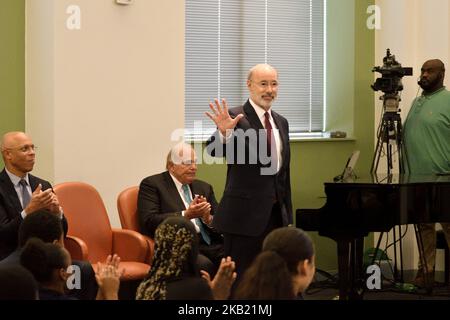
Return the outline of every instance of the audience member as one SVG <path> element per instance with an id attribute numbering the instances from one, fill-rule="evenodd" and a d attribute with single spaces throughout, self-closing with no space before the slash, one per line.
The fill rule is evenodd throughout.
<path id="1" fill-rule="evenodd" d="M 59 217 L 47 211 L 41 210 L 26 217 L 19 227 L 19 232 L 18 241 L 19 245 L 17 249 L 4 259 L 0 261 L 0 265 L 19 265 L 22 248 L 29 239 L 34 237 L 40 239 L 45 242 L 57 244 L 63 247 L 64 245 L 64 235 L 61 220 Z M 80 284 L 80 288 L 71 289 L 70 294 L 80 300 L 91 300 L 95 299 L 98 289 L 95 279 L 95 274 L 93 268 L 89 262 L 75 260 L 71 263 L 79 267 L 81 275 Z"/>
<path id="2" fill-rule="evenodd" d="M 180 216 L 175 216 L 168 218 L 157 227 L 155 235 L 155 253 L 152 266 L 148 276 L 143 281 L 138 288 L 137 292 L 136 299 L 141 300 L 193 300 L 224 299 L 228 298 L 231 287 L 236 277 L 234 270 L 235 266 L 231 258 L 222 259 L 218 272 L 212 281 L 209 281 L 209 274 L 203 271 L 201 276 L 197 263 L 198 247 L 198 242 L 197 233 L 192 223 L 188 220 Z"/>
<path id="3" fill-rule="evenodd" d="M 37 300 L 39 297 L 37 284 L 32 274 L 26 269 L 20 265 L 4 265 L 0 267 L 0 300 Z"/>
<path id="4" fill-rule="evenodd" d="M 71 300 L 76 298 L 66 295 L 66 284 L 70 276 L 69 267 L 71 264 L 71 258 L 69 252 L 61 246 L 53 243 L 45 243 L 41 240 L 37 238 L 30 238 L 23 248 L 21 255 L 21 264 L 31 272 L 36 280 L 39 284 L 39 296 L 41 300 Z M 105 265 L 100 264 L 97 269 L 96 277 L 99 288 L 97 298 L 104 300 L 117 300 L 120 281 L 120 275 L 118 271 L 118 262 L 119 258 L 116 256 L 113 258 L 109 257 Z M 114 258 L 115 262 L 111 262 Z"/>
<path id="5" fill-rule="evenodd" d="M 274 300 L 279 299 L 284 300 L 302 298 L 302 293 L 307 289 L 313 278 L 315 271 L 315 258 L 313 242 L 310 238 L 303 230 L 292 227 L 284 227 L 273 230 L 264 240 L 262 252 L 259 254 L 250 267 L 245 273 L 237 288 L 234 298 L 238 299 L 261 300 Z"/>

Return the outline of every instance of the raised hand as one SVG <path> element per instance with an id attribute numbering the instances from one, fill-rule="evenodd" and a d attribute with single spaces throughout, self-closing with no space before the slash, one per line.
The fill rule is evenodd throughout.
<path id="1" fill-rule="evenodd" d="M 232 286 L 237 276 L 236 272 L 234 272 L 235 268 L 235 263 L 230 257 L 222 259 L 219 269 L 216 275 L 211 282 L 210 276 L 205 270 L 201 270 L 202 277 L 206 280 L 211 288 L 213 295 L 216 300 L 225 300 L 229 297 Z"/>
<path id="2" fill-rule="evenodd" d="M 211 205 L 209 202 L 205 201 L 199 201 L 196 196 L 184 213 L 184 216 L 189 219 L 197 218 L 201 218 L 206 215 L 211 211 Z"/>
<path id="3" fill-rule="evenodd" d="M 243 116 L 242 114 L 237 115 L 234 119 L 229 115 L 227 104 L 225 99 L 222 99 L 222 103 L 223 107 L 219 103 L 218 99 L 214 99 L 215 105 L 214 107 L 213 103 L 208 104 L 210 108 L 213 113 L 205 112 L 205 113 L 216 125 L 219 130 L 223 136 L 227 136 L 227 130 L 233 130 L 236 126 L 239 121 Z"/>
<path id="4" fill-rule="evenodd" d="M 118 300 L 118 293 L 120 285 L 120 278 L 124 270 L 120 271 L 118 267 L 120 262 L 120 258 L 115 254 L 114 256 L 109 255 L 106 260 L 104 264 L 99 262 L 96 269 L 95 276 L 99 289 L 98 288 L 97 300 Z"/>
<path id="5" fill-rule="evenodd" d="M 26 208 L 24 210 L 26 214 L 30 214 L 37 211 L 42 209 L 46 209 L 52 204 L 53 198 L 53 193 L 51 188 L 48 189 L 44 191 L 42 191 L 42 186 L 40 183 L 38 186 L 32 194 L 31 197 L 30 201 Z"/>
<path id="6" fill-rule="evenodd" d="M 51 212 L 57 214 L 61 213 L 62 211 L 62 210 L 57 197 L 55 193 L 51 193 L 52 200 L 50 204 L 46 209 Z"/>

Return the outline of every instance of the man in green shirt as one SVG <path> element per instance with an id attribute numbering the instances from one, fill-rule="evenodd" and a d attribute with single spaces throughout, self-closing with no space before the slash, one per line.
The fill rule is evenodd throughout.
<path id="1" fill-rule="evenodd" d="M 427 60 L 422 66 L 419 84 L 423 91 L 422 95 L 414 100 L 406 120 L 404 128 L 404 137 L 407 165 L 410 174 L 432 174 L 450 172 L 450 93 L 444 86 L 445 66 L 441 60 Z M 425 269 L 419 262 L 419 271 L 416 278 L 416 285 L 423 286 L 425 278 L 431 282 L 434 278 L 434 273 L 436 249 L 436 238 L 435 223 L 419 224 L 419 231 L 421 235 L 424 248 L 424 253 L 428 274 L 425 274 Z M 448 245 L 450 242 L 450 223 L 441 223 Z"/>

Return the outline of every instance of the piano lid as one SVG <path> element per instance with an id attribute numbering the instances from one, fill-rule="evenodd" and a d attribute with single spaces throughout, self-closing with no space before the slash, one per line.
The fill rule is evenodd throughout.
<path id="1" fill-rule="evenodd" d="M 377 173 L 363 176 L 355 178 L 354 177 L 350 177 L 342 181 L 337 182 L 333 181 L 325 182 L 325 184 L 332 184 L 336 185 L 341 184 L 347 185 L 351 184 L 355 184 L 362 185 L 367 184 L 374 185 L 372 184 L 389 185 L 403 185 L 426 184 L 439 184 L 441 183 L 446 184 L 450 184 L 450 174 L 397 174 Z"/>

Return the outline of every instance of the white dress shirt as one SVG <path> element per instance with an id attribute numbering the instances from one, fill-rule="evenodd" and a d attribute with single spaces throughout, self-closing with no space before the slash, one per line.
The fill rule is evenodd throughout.
<path id="1" fill-rule="evenodd" d="M 22 187 L 19 182 L 23 179 L 19 177 L 10 172 L 5 168 L 5 170 L 14 186 L 14 188 L 20 201 L 22 208 L 25 209 L 23 206 Z M 27 190 L 30 195 L 30 199 L 31 198 L 32 192 L 31 185 L 30 187 L 28 172 L 24 178 L 23 178 L 27 183 Z M 21 215 L 23 219 L 26 217 L 26 214 L 24 210 L 23 211 L 22 209 Z"/>
<path id="2" fill-rule="evenodd" d="M 274 135 L 275 139 L 276 146 L 277 152 L 277 173 L 281 167 L 282 161 L 282 154 L 281 156 L 282 149 L 282 145 L 281 138 L 279 130 L 274 121 L 272 115 L 271 108 L 267 111 L 270 116 L 269 120 L 272 126 L 272 131 Z M 266 110 L 259 106 L 250 99 L 249 100 L 250 104 L 254 109 L 262 125 L 265 129 L 265 116 Z M 225 137 L 219 132 L 220 139 L 221 143 L 228 143 L 232 137 L 232 133 Z"/>
<path id="3" fill-rule="evenodd" d="M 26 216 L 27 215 L 24 210 L 23 206 L 22 187 L 20 184 L 21 178 L 8 171 L 5 166 L 5 170 L 14 186 L 15 190 L 17 194 L 23 209 L 21 212 L 21 216 L 24 220 Z M 32 194 L 33 192 L 31 188 L 31 186 L 29 182 L 29 177 L 28 172 L 24 178 L 23 178 L 27 183 L 27 191 L 28 191 L 30 195 L 30 199 L 32 198 Z M 62 220 L 63 216 L 63 213 L 62 208 L 59 215 L 59 216 Z"/>
<path id="4" fill-rule="evenodd" d="M 185 201 L 183 189 L 182 188 L 183 184 L 178 181 L 171 173 L 169 173 L 171 177 L 174 182 L 177 189 L 182 200 L 184 204 L 186 209 L 188 208 L 190 204 Z M 200 229 L 199 227 L 196 223 L 195 218 L 194 219 L 190 219 L 190 220 L 194 225 L 197 233 L 200 233 Z M 182 211 L 182 216 L 186 215 L 185 214 L 185 210 Z M 190 190 L 190 186 L 188 184 L 188 187 L 192 195 L 192 190 Z"/>

